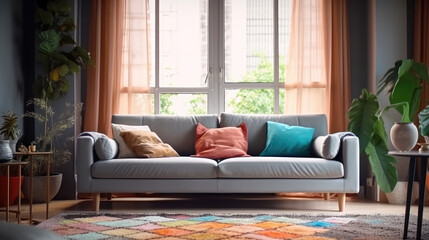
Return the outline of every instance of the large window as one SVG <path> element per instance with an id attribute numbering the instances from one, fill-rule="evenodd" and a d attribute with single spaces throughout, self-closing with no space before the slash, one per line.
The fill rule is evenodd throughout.
<path id="1" fill-rule="evenodd" d="M 249 113 L 283 113 L 284 106 L 286 58 L 289 47 L 288 43 L 290 16 L 290 5 L 289 0 L 179 0 L 150 0 L 150 37 L 149 52 L 151 64 L 147 66 L 150 70 L 150 92 L 154 114 L 199 114 L 224 112 Z"/>

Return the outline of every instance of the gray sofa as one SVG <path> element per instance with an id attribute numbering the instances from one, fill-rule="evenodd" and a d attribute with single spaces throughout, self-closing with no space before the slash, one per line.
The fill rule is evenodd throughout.
<path id="1" fill-rule="evenodd" d="M 321 114 L 311 115 L 253 115 L 222 113 L 218 115 L 174 116 L 160 115 L 115 115 L 111 118 L 113 123 L 132 125 L 148 125 L 150 129 L 158 135 L 163 142 L 171 145 L 180 156 L 164 158 L 121 158 L 99 161 L 94 149 L 95 138 L 88 136 L 80 136 L 77 140 L 77 154 L 76 158 L 77 174 L 77 187 L 79 193 L 93 193 L 94 210 L 99 211 L 100 193 L 143 193 L 147 192 L 160 193 L 272 193 L 295 192 L 324 193 L 338 193 L 339 211 L 344 211 L 346 193 L 357 193 L 359 189 L 359 142 L 357 137 L 343 134 L 339 154 L 335 159 L 329 160 L 317 156 L 303 157 L 262 157 L 258 155 L 265 149 L 267 130 L 267 121 L 283 123 L 290 125 L 302 126 L 315 128 L 314 138 L 327 135 L 327 121 L 326 116 Z M 227 159 L 219 162 L 210 159 L 191 157 L 195 152 L 195 128 L 198 122 L 209 128 L 215 128 L 241 125 L 242 121 L 246 123 L 248 131 L 248 154 L 252 156 Z"/>

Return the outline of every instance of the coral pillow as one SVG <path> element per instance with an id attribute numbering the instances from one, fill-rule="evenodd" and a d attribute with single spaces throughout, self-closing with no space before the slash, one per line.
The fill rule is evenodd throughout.
<path id="1" fill-rule="evenodd" d="M 249 156 L 247 153 L 248 146 L 247 135 L 247 128 L 244 122 L 238 127 L 233 127 L 213 128 L 209 129 L 199 123 L 196 128 L 196 140 L 195 144 L 196 154 L 195 156 L 199 157 L 203 157 L 213 159 L 223 159 L 227 158 L 236 157 Z"/>
<path id="2" fill-rule="evenodd" d="M 148 131 L 142 130 L 138 130 L 134 131 L 125 131 L 121 132 L 121 136 L 129 147 L 133 151 L 136 156 L 141 157 L 151 158 L 162 157 L 172 157 L 179 156 L 177 152 L 168 144 L 163 143 L 156 133 Z"/>

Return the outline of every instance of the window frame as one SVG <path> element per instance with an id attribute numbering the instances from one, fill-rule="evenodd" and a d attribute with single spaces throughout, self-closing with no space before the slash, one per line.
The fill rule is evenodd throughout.
<path id="1" fill-rule="evenodd" d="M 159 45 L 160 39 L 159 19 L 160 13 L 160 0 L 155 0 L 155 45 L 154 74 L 154 86 L 150 86 L 150 93 L 153 97 L 154 114 L 160 114 L 160 94 L 207 94 L 207 114 L 218 114 L 225 111 L 225 91 L 237 89 L 274 89 L 274 114 L 280 114 L 280 89 L 285 89 L 285 83 L 279 81 L 279 70 L 280 66 L 279 61 L 279 0 L 273 0 L 273 40 L 273 74 L 274 78 L 272 82 L 251 83 L 247 82 L 226 82 L 224 73 L 225 65 L 225 51 L 224 10 L 225 0 L 208 0 L 208 56 L 207 73 L 208 79 L 206 87 L 160 87 L 160 78 L 159 59 L 160 53 Z"/>

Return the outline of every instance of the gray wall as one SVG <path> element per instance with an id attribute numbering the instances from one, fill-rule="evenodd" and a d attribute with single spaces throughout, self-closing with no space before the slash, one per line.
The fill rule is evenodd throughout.
<path id="1" fill-rule="evenodd" d="M 388 69 L 394 66 L 394 62 L 398 60 L 407 58 L 407 0 L 377 0 L 376 3 L 376 77 L 377 81 L 383 76 Z M 392 109 L 384 115 L 385 128 L 388 134 L 394 121 L 400 121 L 400 116 L 397 111 Z M 404 180 L 407 178 L 408 160 L 403 158 L 397 158 L 398 162 L 397 167 L 399 180 Z M 381 107 L 389 105 L 388 96 L 381 94 L 378 96 Z M 394 149 L 389 140 L 389 148 L 393 150 Z"/>
<path id="2" fill-rule="evenodd" d="M 23 114 L 24 108 L 24 94 L 23 71 L 20 58 L 25 57 L 25 52 L 22 52 L 22 35 L 21 31 L 22 27 L 22 23 L 21 0 L 11 0 L 9 1 L 2 1 L 0 9 L 0 89 L 0 114 L 9 110 L 21 115 Z M 22 118 L 19 123 L 22 128 Z M 4 121 L 0 120 L 0 124 Z"/>

